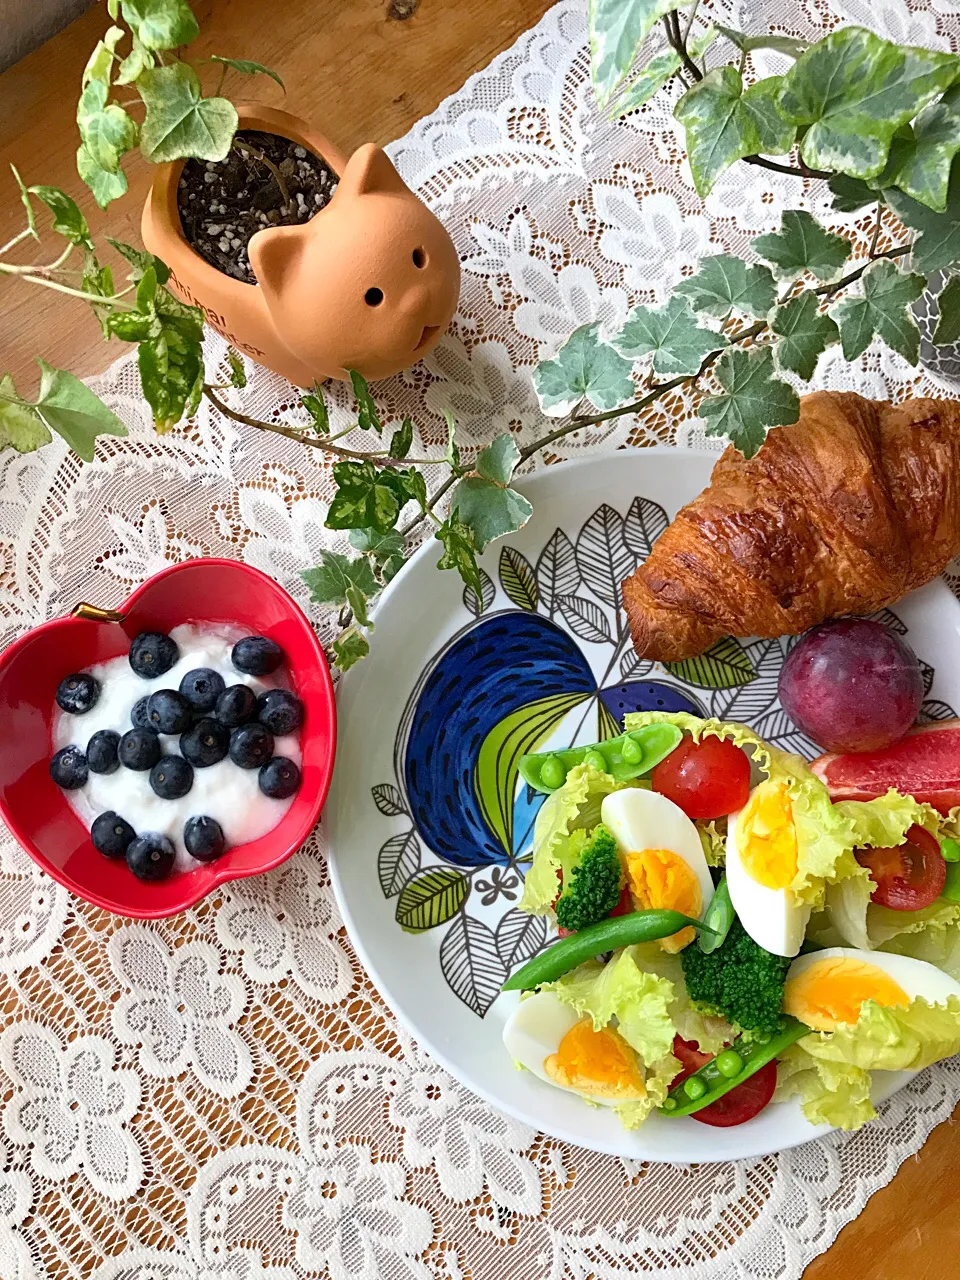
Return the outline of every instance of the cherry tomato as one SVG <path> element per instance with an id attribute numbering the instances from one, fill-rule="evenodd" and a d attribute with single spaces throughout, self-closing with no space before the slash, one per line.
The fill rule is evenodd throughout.
<path id="1" fill-rule="evenodd" d="M 873 902 L 899 911 L 917 911 L 932 905 L 943 891 L 946 878 L 946 865 L 936 838 L 919 825 L 914 825 L 908 830 L 906 842 L 898 847 L 858 850 L 855 856 L 860 864 L 868 869 L 877 886 L 870 897 Z"/>
<path id="2" fill-rule="evenodd" d="M 652 789 L 674 802 L 692 819 L 715 819 L 737 811 L 747 802 L 750 788 L 750 761 L 744 752 L 730 741 L 711 736 L 705 737 L 697 744 L 686 734 L 675 750 L 653 769 L 651 776 Z"/>
<path id="3" fill-rule="evenodd" d="M 709 1105 L 691 1113 L 690 1118 L 715 1127 L 730 1127 L 744 1123 L 760 1113 L 773 1098 L 777 1081 L 776 1060 L 771 1060 L 742 1083 Z"/>

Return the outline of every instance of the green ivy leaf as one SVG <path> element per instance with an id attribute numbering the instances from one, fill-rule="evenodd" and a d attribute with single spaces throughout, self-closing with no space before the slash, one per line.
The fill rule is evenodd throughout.
<path id="1" fill-rule="evenodd" d="M 705 356 L 726 346 L 726 337 L 712 330 L 699 327 L 686 299 L 674 293 L 663 308 L 654 309 L 640 304 L 631 312 L 619 334 L 612 340 L 615 347 L 622 355 L 635 359 L 653 352 L 652 371 L 662 376 L 692 375 L 698 372 Z"/>
<path id="2" fill-rule="evenodd" d="M 413 440 L 413 423 L 409 417 L 405 417 L 400 428 L 392 434 L 388 452 L 391 458 L 402 459 L 406 457 L 410 450 Z"/>
<path id="3" fill-rule="evenodd" d="M 131 52 L 123 59 L 118 69 L 115 79 L 115 83 L 121 86 L 135 82 L 144 70 L 152 67 L 157 63 L 154 54 L 144 46 L 138 38 L 133 36 Z"/>
<path id="4" fill-rule="evenodd" d="M 938 345 L 954 343 L 960 340 L 960 276 L 952 276 L 948 281 L 936 299 L 939 313 L 937 325 L 933 337 L 933 342 Z"/>
<path id="5" fill-rule="evenodd" d="M 160 323 L 160 334 L 139 344 L 138 364 L 143 392 L 153 412 L 155 428 L 160 434 L 166 432 L 184 416 L 191 416 L 196 410 L 202 391 L 204 371 L 202 354 L 203 316 L 199 309 L 186 305 L 164 288 L 156 293 L 154 308 Z"/>
<path id="6" fill-rule="evenodd" d="M 952 163 L 960 148 L 960 90 L 955 86 L 941 100 L 926 107 L 913 123 L 911 138 L 905 148 L 895 172 L 889 176 L 888 185 L 895 185 L 922 204 L 941 213 L 946 208 Z"/>
<path id="7" fill-rule="evenodd" d="M 823 282 L 835 280 L 851 253 L 851 244 L 844 236 L 826 231 L 813 216 L 804 210 L 788 210 L 783 213 L 779 232 L 759 236 L 751 242 L 755 252 L 772 266 L 775 277 L 780 280 L 793 281 L 805 272 L 809 272 Z"/>
<path id="8" fill-rule="evenodd" d="M 328 435 L 330 430 L 329 415 L 320 385 L 315 384 L 314 393 L 304 393 L 301 397 L 301 403 L 310 415 L 316 432 L 321 435 Z"/>
<path id="9" fill-rule="evenodd" d="M 83 460 L 90 462 L 94 457 L 96 436 L 103 434 L 122 437 L 127 435 L 127 429 L 117 415 L 78 378 L 70 372 L 53 368 L 39 357 L 37 361 L 41 369 L 39 396 L 34 406 L 46 426 L 61 436 Z"/>
<path id="10" fill-rule="evenodd" d="M 455 436 L 456 430 L 456 425 L 453 413 L 448 409 L 444 409 L 444 415 L 448 430 L 448 440 L 445 459 L 452 469 L 459 474 L 461 467 L 461 459 Z"/>
<path id="11" fill-rule="evenodd" d="M 367 382 L 360 373 L 350 369 L 349 374 L 357 405 L 358 413 L 358 427 L 365 430 L 373 430 L 377 435 L 381 434 L 382 426 L 374 400 L 369 390 Z"/>
<path id="12" fill-rule="evenodd" d="M 27 221 L 27 229 L 33 238 L 39 240 L 39 236 L 36 229 L 35 215 L 29 191 L 15 165 L 11 163 L 10 167 L 17 183 L 19 188 L 21 201 L 26 211 Z"/>
<path id="13" fill-rule="evenodd" d="M 749 350 L 731 348 L 725 351 L 715 367 L 715 375 L 726 394 L 702 400 L 698 413 L 707 420 L 706 435 L 725 436 L 747 458 L 754 456 L 763 443 L 768 427 L 795 423 L 799 416 L 799 399 L 791 386 L 774 377 L 773 353 L 769 345 Z"/>
<path id="14" fill-rule="evenodd" d="M 30 192 L 43 202 L 51 212 L 53 230 L 64 237 L 74 245 L 93 250 L 94 246 L 86 219 L 74 200 L 59 188 L 43 185 L 36 185 L 29 188 Z"/>
<path id="15" fill-rule="evenodd" d="M 807 50 L 786 74 L 780 101 L 784 114 L 798 126 L 806 127 L 800 146 L 803 159 L 810 167 L 835 171 L 866 179 L 882 172 L 894 134 L 951 85 L 960 70 L 960 61 L 954 55 L 895 45 L 855 26 L 834 31 Z"/>
<path id="16" fill-rule="evenodd" d="M 91 155 L 85 146 L 81 145 L 77 152 L 77 171 L 81 179 L 90 190 L 98 206 L 105 209 L 111 202 L 125 194 L 127 190 L 127 179 L 121 168 L 111 172 L 101 167 Z"/>
<path id="17" fill-rule="evenodd" d="M 665 663 L 667 670 L 680 679 L 701 688 L 716 689 L 735 688 L 751 682 L 757 674 L 746 651 L 733 637 L 727 637 L 717 642 L 701 655 L 680 661 Z"/>
<path id="18" fill-rule="evenodd" d="M 91 79 L 83 90 L 78 103 L 77 121 L 83 146 L 92 163 L 111 174 L 117 174 L 121 157 L 136 145 L 138 134 L 137 124 L 117 103 L 108 103 L 109 87 L 101 81 Z"/>
<path id="19" fill-rule="evenodd" d="M 586 397 L 601 412 L 618 407 L 634 395 L 634 387 L 631 375 L 632 365 L 610 346 L 599 339 L 599 325 L 591 324 L 576 329 L 554 358 L 538 364 L 533 375 L 534 386 L 544 413 L 561 417 L 571 411 Z"/>
<path id="20" fill-rule="evenodd" d="M 191 43 L 199 34 L 198 24 L 188 4 L 183 0 L 122 0 L 122 15 L 129 28 L 145 49 L 153 51 L 169 50 Z"/>
<path id="21" fill-rule="evenodd" d="M 403 537 L 394 530 L 383 533 L 367 528 L 351 530 L 348 535 L 351 545 L 363 552 L 371 559 L 384 582 L 389 582 L 405 562 Z"/>
<path id="22" fill-rule="evenodd" d="M 828 346 L 839 340 L 839 331 L 833 319 L 818 310 L 818 298 L 812 290 L 806 290 L 775 309 L 770 319 L 771 332 L 782 340 L 775 345 L 775 355 L 780 368 L 793 372 L 807 381 L 813 376 L 819 357 Z"/>
<path id="23" fill-rule="evenodd" d="M 807 42 L 791 37 L 768 33 L 750 35 L 716 22 L 717 30 L 737 48 L 744 52 L 748 52 L 759 49 L 769 49 L 785 54 L 795 60 L 809 47 Z"/>
<path id="24" fill-rule="evenodd" d="M 230 385 L 236 389 L 244 389 L 247 385 L 247 377 L 244 365 L 239 353 L 232 348 L 228 348 L 226 355 L 229 372 Z"/>
<path id="25" fill-rule="evenodd" d="M 879 192 L 862 180 L 841 174 L 833 174 L 827 184 L 833 195 L 832 208 L 842 212 L 854 212 L 867 205 L 874 204 L 881 198 Z"/>
<path id="26" fill-rule="evenodd" d="M 209 61 L 223 65 L 245 75 L 263 74 L 271 78 L 285 91 L 285 85 L 280 75 L 274 70 L 256 61 L 211 55 Z"/>
<path id="27" fill-rule="evenodd" d="M 396 906 L 396 919 L 406 933 L 421 933 L 446 922 L 454 916 L 463 904 L 469 892 L 469 883 L 461 872 L 451 867 L 435 866 L 417 872 L 401 890 Z"/>
<path id="28" fill-rule="evenodd" d="M 93 253 L 86 251 L 85 262 L 80 286 L 84 292 L 110 298 L 116 294 L 112 270 L 108 265 L 101 266 Z M 112 334 L 111 327 L 112 319 L 117 313 L 110 308 L 91 302 L 91 306 L 98 318 L 104 337 L 109 338 Z"/>
<path id="29" fill-rule="evenodd" d="M 34 407 L 20 402 L 11 374 L 5 374 L 0 380 L 0 448 L 11 447 L 19 453 L 31 453 L 51 441 L 51 435 Z"/>
<path id="30" fill-rule="evenodd" d="M 98 42 L 90 56 L 83 72 L 81 84 L 84 88 L 91 79 L 97 79 L 107 85 L 111 84 L 113 63 L 116 59 L 115 54 L 116 46 L 124 35 L 123 28 L 111 24 L 102 40 Z"/>
<path id="31" fill-rule="evenodd" d="M 764 318 L 775 304 L 777 295 L 776 284 L 770 271 L 766 266 L 748 265 L 739 258 L 729 254 L 720 254 L 702 259 L 695 275 L 682 280 L 675 286 L 674 293 L 688 300 L 693 310 L 724 320 L 735 309 L 759 319 Z"/>
<path id="32" fill-rule="evenodd" d="M 146 107 L 146 114 L 141 133 L 141 149 L 145 158 L 152 163 L 163 163 L 187 157 L 213 161 L 223 160 L 230 148 L 238 123 L 237 112 L 230 101 L 221 97 L 206 98 L 202 96 L 199 78 L 191 67 L 180 61 L 167 65 L 144 70 L 138 81 L 138 87 Z"/>
<path id="33" fill-rule="evenodd" d="M 480 476 L 501 485 L 508 484 L 520 459 L 520 451 L 510 432 L 505 432 L 496 437 L 478 456 L 474 465 L 475 472 Z"/>
<path id="34" fill-rule="evenodd" d="M 361 660 L 367 657 L 370 651 L 370 645 L 366 636 L 354 627 L 350 627 L 339 635 L 333 642 L 333 650 L 335 665 L 341 672 L 345 672 Z"/>
<path id="35" fill-rule="evenodd" d="M 782 117 L 776 102 L 782 81 L 778 76 L 761 81 L 744 92 L 742 77 L 733 66 L 717 67 L 688 90 L 674 107 L 674 116 L 684 126 L 690 168 L 698 194 L 706 198 L 720 173 L 742 157 L 759 153 L 782 154 L 791 150 L 797 129 Z"/>
<path id="36" fill-rule="evenodd" d="M 370 461 L 340 461 L 333 466 L 333 474 L 338 490 L 329 508 L 325 523 L 329 529 L 371 528 L 380 532 L 388 532 L 395 524 L 402 505 L 393 472 L 388 468 L 379 469 Z"/>
<path id="37" fill-rule="evenodd" d="M 645 104 L 649 100 L 673 77 L 682 65 L 681 57 L 672 49 L 667 49 L 656 56 L 644 67 L 619 98 L 609 114 L 610 120 L 616 120 Z"/>
<path id="38" fill-rule="evenodd" d="M 918 364 L 920 332 L 909 310 L 910 304 L 922 295 L 925 284 L 924 278 L 918 274 L 901 272 L 892 261 L 885 259 L 872 262 L 861 277 L 862 295 L 846 296 L 832 307 L 830 313 L 839 327 L 844 357 L 850 362 L 865 351 L 874 337 L 878 336 L 913 365 Z"/>
<path id="39" fill-rule="evenodd" d="M 948 268 L 960 260 L 960 164 L 954 170 L 948 191 L 947 203 L 944 212 L 936 212 L 895 188 L 886 189 L 883 194 L 886 201 L 906 226 L 920 233 L 912 246 L 911 265 L 923 273 Z"/>
<path id="40" fill-rule="evenodd" d="M 438 563 L 439 570 L 455 569 L 466 585 L 473 588 L 478 596 L 482 596 L 482 581 L 479 568 L 476 561 L 477 549 L 472 529 L 457 519 L 456 512 L 452 512 L 450 516 L 436 531 L 435 536 L 443 545 L 444 551 Z"/>
<path id="41" fill-rule="evenodd" d="M 162 331 L 162 324 L 154 309 L 148 311 L 108 312 L 105 319 L 105 327 L 108 334 L 123 341 L 139 343 L 159 337 Z"/>
<path id="42" fill-rule="evenodd" d="M 356 586 L 351 584 L 346 589 L 347 604 L 353 614 L 355 622 L 360 626 L 369 627 L 371 631 L 374 629 L 369 617 L 367 606 L 367 596 Z"/>
<path id="43" fill-rule="evenodd" d="M 136 284 L 148 269 L 153 269 L 160 285 L 166 284 L 169 278 L 169 269 L 163 261 L 150 253 L 108 236 L 108 243 L 130 264 L 131 268 L 127 278 Z"/>
<path id="44" fill-rule="evenodd" d="M 369 560 L 364 556 L 352 559 L 340 553 L 322 550 L 318 566 L 302 571 L 300 575 L 307 587 L 314 602 L 321 604 L 342 605 L 347 603 L 347 589 L 352 588 L 368 598 L 376 595 L 379 589 Z"/>
<path id="45" fill-rule="evenodd" d="M 631 70 L 644 40 L 661 17 L 682 7 L 691 0 L 589 0 L 589 40 L 591 59 L 591 76 L 598 105 L 605 106 Z"/>

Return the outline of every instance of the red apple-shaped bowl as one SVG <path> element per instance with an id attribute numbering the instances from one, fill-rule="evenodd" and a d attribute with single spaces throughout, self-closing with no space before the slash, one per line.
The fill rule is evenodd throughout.
<path id="1" fill-rule="evenodd" d="M 276 582 L 252 566 L 226 559 L 198 558 L 166 568 L 139 587 L 116 611 L 81 604 L 72 614 L 43 623 L 10 645 L 0 657 L 0 814 L 13 835 L 39 866 L 76 895 L 97 906 L 126 917 L 162 918 L 191 907 L 221 883 L 271 870 L 292 855 L 306 840 L 316 823 L 329 788 L 335 756 L 336 716 L 332 683 L 321 645 L 302 610 Z M 132 638 L 144 630 L 167 631 L 183 623 L 233 623 L 274 639 L 284 651 L 290 683 L 303 702 L 301 787 L 278 825 L 261 838 L 230 848 L 218 860 L 154 883 L 140 882 L 122 861 L 108 860 L 94 848 L 87 830 L 49 774 L 56 687 L 64 676 L 127 652 Z"/>

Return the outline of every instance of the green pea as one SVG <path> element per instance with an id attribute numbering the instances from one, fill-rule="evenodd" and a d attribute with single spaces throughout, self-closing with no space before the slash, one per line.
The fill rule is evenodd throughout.
<path id="1" fill-rule="evenodd" d="M 667 1111 L 675 1110 L 678 1104 L 674 1098 L 668 1096 L 664 1101 L 662 1106 L 662 1110 Z"/>
<path id="2" fill-rule="evenodd" d="M 755 1037 L 757 1043 L 761 1045 L 767 1045 L 771 1040 L 771 1033 L 763 1032 L 758 1034 Z"/>
<path id="3" fill-rule="evenodd" d="M 563 784 L 566 774 L 562 762 L 555 756 L 549 756 L 543 762 L 541 769 L 541 778 L 544 785 L 552 789 L 557 789 Z"/>
<path id="4" fill-rule="evenodd" d="M 730 1079 L 734 1078 L 740 1074 L 744 1064 L 741 1055 L 733 1049 L 728 1049 L 721 1052 L 716 1059 L 716 1066 L 721 1075 Z"/>
<path id="5" fill-rule="evenodd" d="M 600 751 L 592 750 L 587 752 L 584 758 L 584 763 L 592 768 L 602 772 L 607 772 L 608 768 L 606 759 Z"/>
<path id="6" fill-rule="evenodd" d="M 627 737 L 623 742 L 621 749 L 621 753 L 623 760 L 630 764 L 636 764 L 640 762 L 643 757 L 643 748 L 638 742 L 631 738 Z M 960 857 L 960 850 L 958 850 L 958 857 Z"/>
<path id="7" fill-rule="evenodd" d="M 683 1085 L 683 1089 L 686 1094 L 693 1102 L 704 1096 L 707 1087 L 703 1080 L 694 1075 L 688 1078 Z"/>
<path id="8" fill-rule="evenodd" d="M 946 837 L 941 840 L 941 852 L 944 859 L 947 863 L 956 863 L 960 862 L 960 843 L 950 837 Z"/>

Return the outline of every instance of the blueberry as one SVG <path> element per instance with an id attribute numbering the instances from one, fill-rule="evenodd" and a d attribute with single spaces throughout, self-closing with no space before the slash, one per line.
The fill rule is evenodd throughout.
<path id="1" fill-rule="evenodd" d="M 131 711 L 130 716 L 131 724 L 136 728 L 148 728 L 156 731 L 149 721 L 148 714 L 149 695 L 143 695 L 134 705 Z"/>
<path id="2" fill-rule="evenodd" d="M 278 668 L 283 660 L 283 652 L 275 642 L 264 636 L 250 636 L 242 639 L 236 643 L 232 651 L 232 661 L 235 668 L 243 673 L 255 676 L 262 676 L 270 674 Z"/>
<path id="3" fill-rule="evenodd" d="M 134 875 L 144 881 L 159 881 L 167 878 L 173 869 L 175 860 L 175 849 L 168 837 L 157 833 L 145 833 L 134 838 L 127 847 L 126 854 L 127 865 Z"/>
<path id="4" fill-rule="evenodd" d="M 226 851 L 226 840 L 220 824 L 208 816 L 192 816 L 185 824 L 183 834 L 184 845 L 191 856 L 202 862 L 210 862 L 221 856 Z"/>
<path id="5" fill-rule="evenodd" d="M 120 740 L 120 735 L 112 730 L 99 730 L 93 734 L 88 743 L 86 751 L 86 758 L 88 769 L 92 772 L 99 774 L 111 774 L 119 768 L 118 747 Z"/>
<path id="6" fill-rule="evenodd" d="M 175 641 L 167 634 L 156 632 L 143 632 L 132 641 L 129 653 L 129 662 L 135 673 L 146 678 L 156 678 L 171 669 L 179 659 L 179 649 Z"/>
<path id="7" fill-rule="evenodd" d="M 249 769 L 258 768 L 269 760 L 273 753 L 274 742 L 272 734 L 261 724 L 254 722 L 235 728 L 230 735 L 229 752 L 231 760 L 239 767 Z"/>
<path id="8" fill-rule="evenodd" d="M 289 690 L 281 688 L 269 690 L 260 695 L 257 701 L 259 721 L 275 735 L 280 736 L 294 732 L 302 722 L 304 710 L 301 700 Z"/>
<path id="9" fill-rule="evenodd" d="M 202 718 L 182 735 L 179 743 L 181 754 L 195 767 L 201 768 L 211 766 L 222 760 L 227 755 L 230 737 L 228 728 L 212 718 Z"/>
<path id="10" fill-rule="evenodd" d="M 261 791 L 267 796 L 278 799 L 287 799 L 299 789 L 301 777 L 300 770 L 296 763 L 284 757 L 276 756 L 261 767 L 258 780 Z"/>
<path id="11" fill-rule="evenodd" d="M 86 673 L 76 673 L 65 677 L 58 686 L 56 693 L 56 702 L 63 711 L 79 715 L 88 712 L 98 701 L 102 686 L 94 677 Z"/>
<path id="12" fill-rule="evenodd" d="M 186 795 L 193 785 L 194 771 L 189 762 L 179 755 L 163 755 L 150 770 L 150 786 L 160 798 L 174 800 Z"/>
<path id="13" fill-rule="evenodd" d="M 192 720 L 190 704 L 182 694 L 172 689 L 161 689 L 149 696 L 147 710 L 148 727 L 159 733 L 170 734 L 181 734 L 190 727 Z"/>
<path id="14" fill-rule="evenodd" d="M 85 754 L 79 747 L 71 745 L 61 749 L 51 759 L 49 769 L 51 777 L 58 786 L 67 790 L 79 789 L 87 782 L 88 768 Z"/>
<path id="15" fill-rule="evenodd" d="M 121 737 L 118 748 L 118 755 L 121 764 L 130 769 L 138 771 L 145 771 L 151 769 L 161 756 L 161 747 L 157 733 L 153 729 L 136 728 L 128 731 Z"/>
<path id="16" fill-rule="evenodd" d="M 215 711 L 216 718 L 225 725 L 234 728 L 252 719 L 256 713 L 257 701 L 255 694 L 247 685 L 237 684 L 225 689 L 218 698 Z"/>
<path id="17" fill-rule="evenodd" d="M 212 711 L 220 695 L 224 692 L 225 682 L 222 676 L 214 670 L 207 668 L 200 668 L 189 671 L 180 682 L 179 690 L 193 709 L 205 712 Z"/>
<path id="18" fill-rule="evenodd" d="M 94 821 L 91 828 L 91 836 L 94 847 L 106 857 L 119 859 L 125 856 L 127 848 L 137 835 L 134 828 L 124 819 L 114 811 L 106 811 L 98 816 Z"/>

